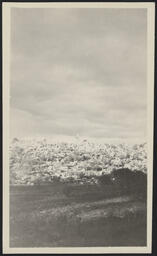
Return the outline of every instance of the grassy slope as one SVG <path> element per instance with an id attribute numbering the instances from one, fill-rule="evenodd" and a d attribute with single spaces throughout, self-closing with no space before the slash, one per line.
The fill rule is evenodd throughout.
<path id="1" fill-rule="evenodd" d="M 49 186 L 16 186 L 10 188 L 10 245 L 13 247 L 36 247 L 73 246 L 142 246 L 146 245 L 146 202 L 143 200 L 135 198 L 130 195 L 125 195 L 121 196 L 116 194 L 113 187 L 110 187 L 110 197 L 105 196 L 105 192 L 101 193 L 97 186 L 83 186 L 75 193 L 70 196 L 68 196 L 64 193 L 66 185 L 64 184 L 56 184 Z"/>

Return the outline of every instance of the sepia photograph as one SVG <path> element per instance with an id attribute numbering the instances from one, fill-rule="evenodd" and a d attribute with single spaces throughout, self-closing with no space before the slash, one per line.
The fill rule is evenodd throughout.
<path id="1" fill-rule="evenodd" d="M 3 128 L 3 153 L 3 248 L 5 253 L 117 253 L 151 253 L 152 225 L 153 150 L 154 54 L 154 3 L 3 3 Z"/>

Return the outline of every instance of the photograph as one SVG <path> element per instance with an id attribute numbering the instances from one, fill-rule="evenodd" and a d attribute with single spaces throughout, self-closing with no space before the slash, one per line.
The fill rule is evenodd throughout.
<path id="1" fill-rule="evenodd" d="M 153 159 L 154 72 L 154 39 L 155 7 L 154 3 L 25 3 L 3 3 L 2 9 L 3 23 L 3 152 L 3 253 L 151 253 L 152 235 Z"/>

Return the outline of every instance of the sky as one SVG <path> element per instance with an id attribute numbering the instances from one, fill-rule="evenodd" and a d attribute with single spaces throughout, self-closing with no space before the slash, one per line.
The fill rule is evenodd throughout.
<path id="1" fill-rule="evenodd" d="M 146 52 L 147 22 L 146 9 L 108 9 L 104 8 L 96 9 L 92 8 L 82 9 L 44 8 L 40 9 L 12 8 L 11 13 L 11 62 L 10 99 L 10 137 L 31 137 L 40 136 L 48 138 L 53 137 L 67 138 L 78 135 L 83 137 L 99 139 L 100 140 L 111 139 L 115 140 L 120 139 L 126 140 L 143 139 L 146 135 L 146 61 Z"/>

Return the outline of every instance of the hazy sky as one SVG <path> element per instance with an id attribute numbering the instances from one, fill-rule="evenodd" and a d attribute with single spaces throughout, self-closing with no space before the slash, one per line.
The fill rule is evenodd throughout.
<path id="1" fill-rule="evenodd" d="M 11 137 L 30 136 L 74 136 L 78 134 L 81 136 L 97 138 L 143 138 L 146 134 L 146 36 L 147 30 L 146 9 L 33 9 L 13 8 L 11 12 L 11 112 L 10 121 L 11 127 Z"/>

